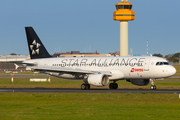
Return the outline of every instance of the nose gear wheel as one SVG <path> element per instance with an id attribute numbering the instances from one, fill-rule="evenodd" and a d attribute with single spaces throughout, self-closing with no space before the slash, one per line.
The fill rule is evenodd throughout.
<path id="1" fill-rule="evenodd" d="M 82 84 L 81 87 L 82 90 L 89 90 L 90 89 L 90 85 L 88 84 Z"/>

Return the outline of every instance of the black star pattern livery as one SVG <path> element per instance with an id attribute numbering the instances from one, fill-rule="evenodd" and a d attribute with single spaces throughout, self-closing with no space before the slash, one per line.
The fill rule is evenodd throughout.
<path id="1" fill-rule="evenodd" d="M 32 52 L 32 55 L 37 54 L 39 54 L 39 47 L 41 46 L 38 42 L 37 44 L 35 39 L 32 44 L 31 46 L 30 44 L 30 48 Z"/>
<path id="2" fill-rule="evenodd" d="M 29 51 L 31 59 L 46 58 L 52 57 L 47 51 L 43 44 L 42 43 L 32 27 L 25 27 L 26 31 L 27 40 L 29 48 Z"/>

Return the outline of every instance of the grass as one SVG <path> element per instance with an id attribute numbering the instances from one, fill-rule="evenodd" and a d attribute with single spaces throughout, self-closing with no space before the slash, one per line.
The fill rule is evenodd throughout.
<path id="1" fill-rule="evenodd" d="M 62 79 L 52 78 L 51 83 L 45 82 L 31 82 L 30 83 L 29 78 L 16 78 L 13 83 L 10 82 L 10 78 L 0 78 L 0 87 L 4 87 L 23 88 L 33 88 L 37 87 L 50 88 L 80 88 L 80 87 L 83 82 L 82 80 L 70 80 Z M 180 81 L 166 81 L 163 80 L 159 81 L 155 81 L 155 83 L 157 87 L 157 89 L 180 89 Z M 150 88 L 150 84 L 147 86 L 138 86 L 134 85 L 129 82 L 123 81 L 117 81 L 119 87 L 117 88 L 122 89 L 148 89 Z M 102 87 L 97 87 L 91 86 L 91 88 L 105 89 L 109 89 L 109 85 Z"/>
<path id="2" fill-rule="evenodd" d="M 2 120 L 9 119 L 19 119 L 17 120 L 26 119 L 68 119 L 66 120 L 75 119 L 79 120 L 84 119 L 88 120 L 91 119 L 105 120 L 114 119 L 145 119 L 179 119 L 180 115 L 180 100 L 178 94 L 150 94 L 144 93 L 140 94 L 120 93 L 107 93 L 103 94 L 89 93 L 0 93 L 0 115 Z"/>
<path id="3" fill-rule="evenodd" d="M 173 65 L 176 69 L 177 71 L 175 75 L 176 76 L 180 76 L 180 65 Z"/>
<path id="4" fill-rule="evenodd" d="M 83 80 L 75 80 L 71 79 L 69 80 L 60 78 L 52 77 L 51 76 L 51 81 L 50 85 L 48 82 L 29 82 L 30 78 L 47 78 L 48 80 L 48 76 L 44 75 L 38 75 L 40 76 L 34 75 L 30 72 L 29 71 L 29 75 L 23 75 L 23 72 L 22 75 L 15 74 L 14 79 L 14 81 L 15 82 L 11 83 L 11 75 L 9 74 L 1 75 L 0 78 L 0 87 L 7 87 L 24 88 L 33 88 L 37 87 L 52 88 L 80 88 L 80 87 L 83 82 Z M 164 80 L 169 80 L 170 81 L 163 81 L 163 80 L 159 81 L 155 81 L 155 83 L 157 87 L 157 89 L 180 89 L 180 81 L 172 81 L 171 82 L 170 78 Z M 134 85 L 129 82 L 123 81 L 117 81 L 117 82 L 119 86 L 118 88 L 121 89 L 148 89 L 150 88 L 150 84 L 147 86 L 138 86 Z M 95 88 L 104 89 L 104 88 L 108 89 L 109 88 L 108 84 L 107 86 L 101 87 L 97 87 L 91 86 L 91 88 Z M 180 79 L 176 79 L 176 80 L 180 80 Z M 25 74 L 27 74 L 26 72 Z M 172 79 L 174 80 L 174 78 Z"/>
<path id="5" fill-rule="evenodd" d="M 148 119 L 158 120 L 162 119 L 171 120 L 180 119 L 180 101 L 179 94 L 161 94 L 151 93 L 153 94 L 145 93 L 96 93 L 6 93 L 0 92 L 0 119 L 5 120 L 13 119 L 22 120 L 30 120 L 35 119 L 44 120 L 54 119 L 52 120 L 60 119 L 73 120 L 71 119 L 85 120 L 83 119 L 90 120 L 95 119 L 99 120 L 120 119 L 129 119 L 133 120 L 137 119 L 141 120 Z M 68 80 L 57 78 L 52 77 L 50 84 L 46 82 L 30 82 L 29 80 L 32 76 L 27 77 L 26 75 L 18 76 L 15 75 L 14 82 L 10 84 L 11 76 L 9 75 L 5 75 L 0 77 L 0 87 L 23 87 L 30 88 L 34 87 L 61 88 L 80 88 L 80 85 L 84 82 L 81 80 Z M 180 81 L 165 81 L 156 81 L 157 89 L 180 89 Z M 118 81 L 119 87 L 121 89 L 149 89 L 150 85 L 146 86 L 135 86 L 128 82 L 124 81 Z M 180 66 L 176 65 L 177 72 L 175 76 L 180 76 Z M 23 74 L 31 74 L 29 71 Z M 107 86 L 99 88 L 109 88 Z M 91 88 L 96 88 L 95 86 Z"/>

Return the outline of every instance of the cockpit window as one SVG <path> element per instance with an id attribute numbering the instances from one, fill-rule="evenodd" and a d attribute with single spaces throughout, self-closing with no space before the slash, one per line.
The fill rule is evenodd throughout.
<path id="1" fill-rule="evenodd" d="M 168 62 L 158 62 L 157 61 L 156 66 L 161 65 L 170 65 L 170 63 Z"/>
<path id="2" fill-rule="evenodd" d="M 164 62 L 164 65 L 170 65 L 170 63 L 168 62 Z"/>

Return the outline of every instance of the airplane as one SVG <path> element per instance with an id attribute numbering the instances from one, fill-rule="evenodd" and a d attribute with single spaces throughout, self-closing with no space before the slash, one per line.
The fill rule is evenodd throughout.
<path id="1" fill-rule="evenodd" d="M 103 57 L 60 57 L 56 58 L 51 56 L 46 49 L 36 33 L 32 27 L 25 27 L 26 34 L 28 45 L 31 60 L 26 60 L 22 63 L 29 69 L 53 76 L 61 78 L 81 79 L 85 82 L 81 86 L 81 90 L 90 90 L 90 85 L 99 87 L 108 85 L 109 81 L 113 81 L 109 85 L 109 89 L 117 89 L 118 85 L 115 81 L 124 80 L 130 82 L 135 85 L 141 86 L 145 86 L 151 83 L 151 90 L 156 90 L 155 80 L 161 78 L 166 78 L 172 76 L 176 73 L 176 69 L 166 60 L 162 58 L 158 57 L 150 56 L 125 56 Z"/>

